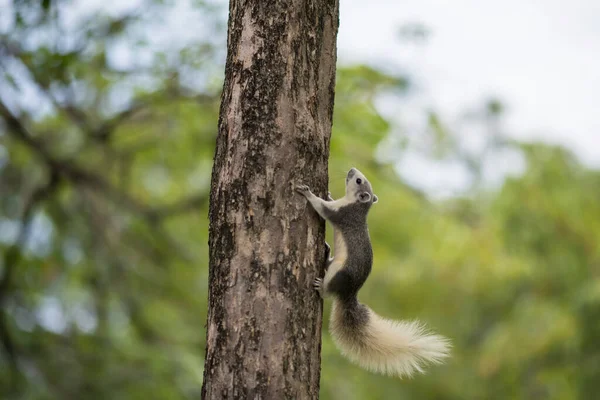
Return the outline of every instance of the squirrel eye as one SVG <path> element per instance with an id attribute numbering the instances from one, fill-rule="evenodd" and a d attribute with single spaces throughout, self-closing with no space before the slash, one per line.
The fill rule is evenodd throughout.
<path id="1" fill-rule="evenodd" d="M 357 184 L 361 184 L 362 182 L 362 181 L 359 177 L 356 181 Z"/>

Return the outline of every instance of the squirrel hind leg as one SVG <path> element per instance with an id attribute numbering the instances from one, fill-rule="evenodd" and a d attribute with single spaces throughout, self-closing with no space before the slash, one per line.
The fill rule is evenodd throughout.
<path id="1" fill-rule="evenodd" d="M 324 292 L 323 283 L 323 279 L 319 278 L 316 278 L 313 283 L 313 287 L 318 293 L 321 298 L 324 298 Z"/>
<path id="2" fill-rule="evenodd" d="M 347 269 L 341 269 L 333 274 L 333 276 L 328 280 L 326 280 L 326 292 L 334 294 L 341 299 L 355 299 L 357 293 L 360 286 L 359 282 L 355 279 Z M 335 271 L 331 271 L 332 273 Z"/>

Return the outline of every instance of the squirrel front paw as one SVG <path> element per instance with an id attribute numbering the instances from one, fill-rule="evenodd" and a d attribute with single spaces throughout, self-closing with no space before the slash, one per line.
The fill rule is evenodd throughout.
<path id="1" fill-rule="evenodd" d="M 296 192 L 297 192 L 306 196 L 309 192 L 310 194 L 310 189 L 308 185 L 300 184 L 298 186 L 297 184 L 295 188 Z"/>

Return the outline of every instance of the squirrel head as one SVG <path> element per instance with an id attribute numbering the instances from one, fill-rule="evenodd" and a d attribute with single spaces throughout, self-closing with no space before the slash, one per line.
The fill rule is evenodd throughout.
<path id="1" fill-rule="evenodd" d="M 360 203 L 371 205 L 378 202 L 378 197 L 374 194 L 370 183 L 364 175 L 357 168 L 351 168 L 348 173 L 346 179 L 346 197 Z"/>

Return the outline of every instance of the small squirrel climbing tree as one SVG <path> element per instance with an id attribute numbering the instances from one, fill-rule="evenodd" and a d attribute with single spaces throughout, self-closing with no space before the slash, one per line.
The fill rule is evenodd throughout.
<path id="1" fill-rule="evenodd" d="M 293 185 L 299 182 L 309 183 L 320 195 L 325 195 L 327 183 L 327 164 L 333 112 L 337 34 L 339 5 L 337 0 L 280 0 L 273 2 L 253 0 L 230 0 L 228 30 L 228 51 L 212 180 L 210 207 L 210 262 L 207 346 L 202 397 L 208 399 L 239 398 L 315 399 L 319 392 L 322 303 L 312 288 L 313 279 L 322 273 L 324 257 L 324 224 L 307 208 L 305 200 L 294 192 Z"/>

